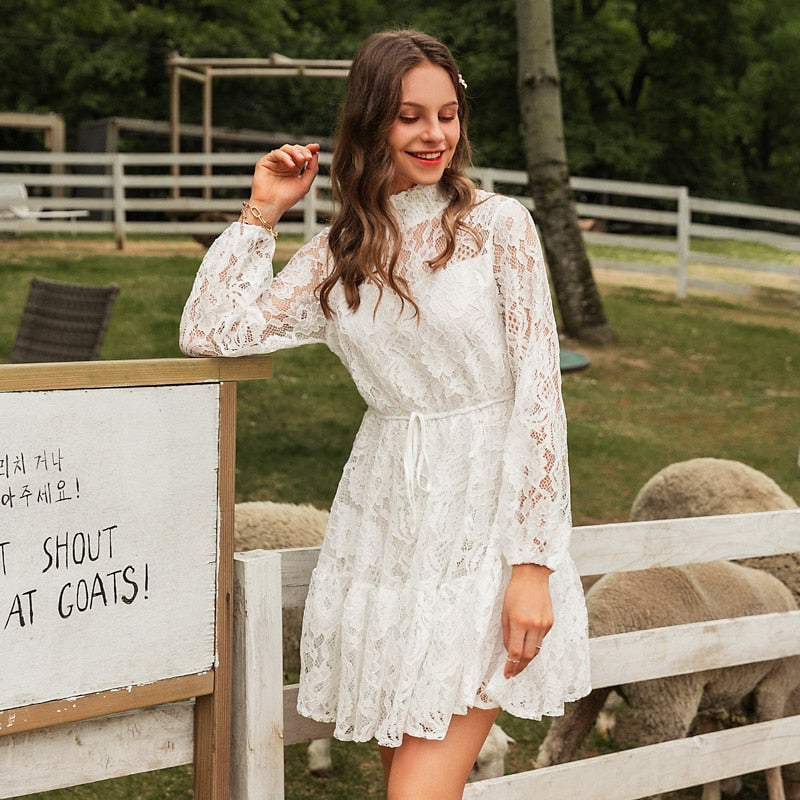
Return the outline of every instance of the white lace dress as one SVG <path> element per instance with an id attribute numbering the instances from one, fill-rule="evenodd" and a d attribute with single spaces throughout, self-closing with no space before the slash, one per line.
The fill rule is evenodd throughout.
<path id="1" fill-rule="evenodd" d="M 306 604 L 301 647 L 302 663 L 298 710 L 305 716 L 336 723 L 335 737 L 398 746 L 404 735 L 442 739 L 452 716 L 473 707 L 500 707 L 526 719 L 563 713 L 563 704 L 590 690 L 586 614 L 581 585 L 568 550 L 571 528 L 565 416 L 561 398 L 558 341 L 543 258 L 530 213 L 514 200 L 481 192 L 468 220 L 484 235 L 480 248 L 469 234 L 459 234 L 455 255 L 444 269 L 432 272 L 426 265 L 440 247 L 440 215 L 445 205 L 437 186 L 413 188 L 391 198 L 404 238 L 399 269 L 420 309 L 419 317 L 387 289 L 376 309 L 377 289 L 362 284 L 360 309 L 351 313 L 339 288 L 332 293 L 333 319 L 325 319 L 314 292 L 328 268 L 327 230 L 305 245 L 276 277 L 272 277 L 273 238 L 257 226 L 233 224 L 214 243 L 203 260 L 181 322 L 181 346 L 188 354 L 235 356 L 269 352 L 310 342 L 325 342 L 347 367 L 368 407 L 341 479 Z M 549 566 L 555 621 L 537 658 L 516 678 L 503 678 L 505 657 L 500 620 L 504 588 L 515 563 L 537 563 Z"/>

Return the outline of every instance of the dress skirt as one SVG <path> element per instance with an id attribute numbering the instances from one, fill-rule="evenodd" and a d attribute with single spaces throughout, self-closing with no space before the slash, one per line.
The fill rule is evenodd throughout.
<path id="1" fill-rule="evenodd" d="M 506 655 L 502 640 L 501 609 L 510 569 L 501 556 L 495 517 L 506 429 L 513 401 L 502 398 L 447 412 L 386 416 L 368 409 L 358 433 L 335 498 L 319 560 L 312 577 L 303 624 L 298 712 L 317 720 L 336 723 L 334 736 L 343 740 L 365 741 L 374 738 L 384 746 L 399 746 L 404 734 L 431 739 L 443 739 L 453 714 L 463 714 L 471 707 L 499 707 L 528 718 L 562 714 L 564 701 L 585 694 L 585 669 L 578 661 L 573 682 L 569 678 L 569 665 L 558 661 L 571 644 L 563 640 L 586 631 L 581 584 L 569 558 L 550 576 L 556 621 L 535 661 L 515 679 L 502 677 Z M 577 596 L 578 603 L 559 602 Z"/>

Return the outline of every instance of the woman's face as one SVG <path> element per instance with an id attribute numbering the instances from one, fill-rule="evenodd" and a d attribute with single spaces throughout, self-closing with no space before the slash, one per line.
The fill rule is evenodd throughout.
<path id="1" fill-rule="evenodd" d="M 456 92 L 448 73 L 441 67 L 426 62 L 410 69 L 403 77 L 401 103 L 397 117 L 389 133 L 387 142 L 392 154 L 396 176 L 392 193 L 403 191 L 415 185 L 431 185 L 439 181 L 450 162 L 460 137 L 460 125 Z"/>

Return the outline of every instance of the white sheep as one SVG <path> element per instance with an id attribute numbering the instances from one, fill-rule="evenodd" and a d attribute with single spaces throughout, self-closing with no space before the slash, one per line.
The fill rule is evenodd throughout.
<path id="1" fill-rule="evenodd" d="M 309 504 L 278 503 L 267 501 L 238 502 L 235 506 L 234 529 L 234 544 L 237 552 L 259 549 L 277 549 L 307 547 L 317 547 L 321 545 L 329 515 L 328 511 L 317 508 Z"/>
<path id="2" fill-rule="evenodd" d="M 643 745 L 685 737 L 698 713 L 715 708 L 736 708 L 747 698 L 752 698 L 755 718 L 760 722 L 783 716 L 786 700 L 800 681 L 800 656 L 621 685 L 592 691 L 587 697 L 568 705 L 563 716 L 554 720 L 538 752 L 536 767 L 548 766 L 570 760 L 594 722 L 612 687 L 624 698 L 638 722 L 638 741 Z M 597 636 L 699 621 L 790 610 L 798 608 L 792 593 L 776 578 L 763 571 L 723 561 L 604 575 L 587 594 L 590 636 Z M 778 769 L 767 772 L 771 800 L 784 800 Z"/>
<path id="3" fill-rule="evenodd" d="M 505 758 L 510 745 L 516 742 L 498 725 L 494 723 L 489 733 L 468 776 L 468 782 L 472 782 L 502 776 L 505 770 Z M 310 742 L 308 753 L 308 762 L 309 770 L 313 775 L 322 776 L 331 774 L 332 770 L 331 745 L 330 739 L 323 739 Z"/>
<path id="4" fill-rule="evenodd" d="M 502 776 L 505 770 L 505 760 L 509 745 L 515 744 L 515 740 L 511 737 L 498 725 L 494 723 L 479 753 L 475 763 L 468 777 L 468 783 Z"/>
<path id="5" fill-rule="evenodd" d="M 329 513 L 309 505 L 299 505 L 266 501 L 236 503 L 234 517 L 234 547 L 237 552 L 258 549 L 278 549 L 302 547 L 318 547 L 322 542 Z M 504 774 L 505 758 L 509 744 L 514 742 L 499 726 L 493 725 L 469 776 L 470 782 Z M 303 609 L 283 609 L 283 648 L 284 672 L 299 672 L 299 643 Z M 333 770 L 329 739 L 311 741 L 308 750 L 308 766 L 311 773 L 318 776 L 330 775 Z"/>
<path id="6" fill-rule="evenodd" d="M 780 488 L 778 484 L 762 472 L 740 462 L 715 458 L 697 458 L 668 465 L 648 480 L 638 493 L 632 505 L 631 521 L 640 521 L 794 509 L 798 507 L 794 499 Z M 738 560 L 737 563 L 766 570 L 777 577 L 789 587 L 800 603 L 800 551 L 781 555 Z"/>
<path id="7" fill-rule="evenodd" d="M 712 458 L 699 458 L 671 465 L 652 477 L 640 491 L 634 501 L 631 516 L 632 520 L 674 518 L 795 508 L 796 504 L 777 484 L 765 475 L 739 462 Z M 800 553 L 746 561 L 742 564 L 766 570 L 783 581 L 794 593 L 796 600 L 800 601 Z M 582 709 L 591 722 L 594 709 L 598 709 L 597 728 L 606 732 L 613 730 L 615 705 L 609 699 L 618 697 L 612 692 L 604 705 L 598 695 L 591 695 L 594 706 L 585 705 Z M 791 800 L 800 800 L 800 764 L 783 767 L 786 795 Z M 561 760 L 569 759 L 570 742 L 558 744 L 558 728 L 568 723 L 562 723 L 553 732 L 553 738 L 543 748 L 542 760 L 548 760 L 548 750 L 554 751 Z M 800 714 L 800 686 L 790 696 L 783 711 L 787 714 Z M 656 692 L 649 698 L 640 695 L 649 687 L 646 683 L 639 685 L 640 702 L 648 704 L 656 715 L 661 701 Z M 697 721 L 705 730 L 717 726 L 717 720 L 707 716 Z M 641 603 L 641 596 L 620 598 L 620 607 Z M 650 627 L 654 623 L 642 624 L 650 612 L 645 608 L 636 627 Z M 734 779 L 723 784 L 734 785 L 739 782 Z M 596 621 L 593 627 L 602 626 L 602 620 Z M 590 626 L 593 617 L 592 604 L 590 608 Z M 723 610 L 722 616 L 733 615 Z M 585 720 L 580 720 L 580 726 L 585 726 Z"/>

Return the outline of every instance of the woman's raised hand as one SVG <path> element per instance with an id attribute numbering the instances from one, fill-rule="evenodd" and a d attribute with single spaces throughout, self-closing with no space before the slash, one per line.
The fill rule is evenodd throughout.
<path id="1" fill-rule="evenodd" d="M 259 159 L 256 165 L 251 186 L 250 205 L 257 207 L 266 221 L 275 226 L 282 215 L 286 211 L 306 195 L 319 170 L 319 154 L 320 146 L 317 142 L 304 145 L 286 144 L 278 149 L 271 151 Z"/>

